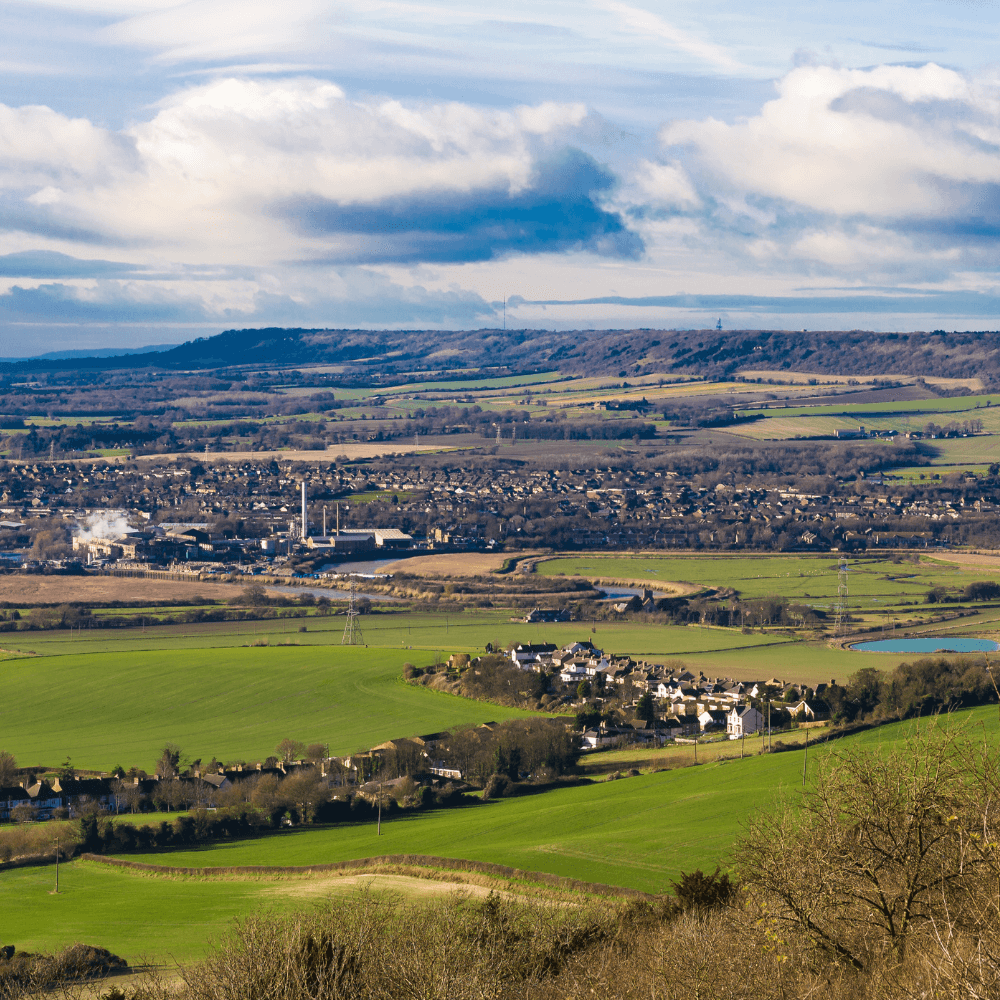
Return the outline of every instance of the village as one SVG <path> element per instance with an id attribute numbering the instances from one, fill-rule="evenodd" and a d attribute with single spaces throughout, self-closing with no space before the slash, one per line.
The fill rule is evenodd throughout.
<path id="1" fill-rule="evenodd" d="M 182 762 L 179 752 L 165 752 L 153 775 L 134 767 L 109 773 L 76 770 L 68 760 L 60 767 L 14 767 L 0 789 L 0 821 L 28 822 L 72 818 L 91 812 L 113 814 L 264 804 L 266 787 L 272 806 L 276 787 L 289 777 L 314 785 L 314 795 L 331 800 L 345 794 L 369 795 L 400 784 L 412 793 L 414 783 L 432 788 L 459 781 L 467 789 L 482 787 L 497 768 L 497 748 L 516 746 L 516 764 L 505 767 L 512 781 L 537 781 L 572 772 L 577 757 L 609 748 L 660 747 L 671 742 L 694 743 L 704 739 L 733 740 L 822 721 L 830 715 L 823 698 L 828 686 L 822 683 L 813 689 L 774 678 L 757 682 L 710 677 L 605 652 L 586 639 L 559 647 L 551 643 L 515 643 L 502 656 L 511 668 L 543 677 L 550 690 L 562 696 L 550 703 L 577 715 L 549 715 L 530 720 L 521 726 L 491 722 L 444 732 L 396 738 L 344 757 L 327 756 L 325 744 L 305 745 L 286 738 L 276 749 L 276 754 L 258 762 Z M 481 666 L 495 665 L 498 653 L 482 657 L 452 656 L 442 669 L 478 672 Z"/>

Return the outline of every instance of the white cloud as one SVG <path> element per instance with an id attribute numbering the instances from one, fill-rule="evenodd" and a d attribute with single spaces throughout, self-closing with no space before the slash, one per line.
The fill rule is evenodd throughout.
<path id="1" fill-rule="evenodd" d="M 671 47 L 720 70 L 733 71 L 744 68 L 729 52 L 720 46 L 691 34 L 668 22 L 657 14 L 616 0 L 597 0 L 597 5 L 617 15 L 625 28 L 643 37 L 664 41 Z"/>
<path id="2" fill-rule="evenodd" d="M 995 92 L 985 85 L 974 86 L 958 72 L 930 64 L 921 67 L 883 66 L 867 71 L 818 66 L 802 67 L 788 74 L 778 85 L 778 98 L 767 103 L 758 115 L 732 124 L 713 119 L 675 122 L 662 129 L 661 141 L 675 155 L 684 148 L 697 163 L 703 187 L 782 200 L 803 208 L 836 215 L 865 215 L 882 218 L 939 217 L 953 214 L 964 197 L 963 185 L 990 185 L 1000 182 L 1000 119 Z"/>
<path id="3" fill-rule="evenodd" d="M 634 201 L 649 203 L 659 206 L 697 208 L 701 202 L 694 185 L 684 168 L 677 162 L 665 164 L 642 159 L 634 172 L 633 183 L 635 189 L 632 193 Z"/>
<path id="4" fill-rule="evenodd" d="M 518 193 L 530 180 L 539 152 L 581 124 L 587 114 L 584 105 L 550 103 L 499 111 L 457 103 L 405 103 L 394 100 L 353 100 L 329 81 L 302 78 L 282 80 L 225 79 L 185 90 L 161 102 L 152 118 L 117 134 L 83 119 L 71 119 L 44 107 L 10 108 L 0 105 L 0 192 L 21 193 L 26 210 L 46 210 L 45 219 L 97 231 L 142 249 L 183 261 L 257 265 L 330 247 L 331 239 L 299 234 L 272 210 L 275 203 L 297 199 L 320 199 L 343 206 L 375 203 L 387 198 L 489 189 Z M 339 251 L 348 256 L 352 237 L 340 238 Z"/>
<path id="5" fill-rule="evenodd" d="M 113 43 L 157 49 L 156 60 L 164 62 L 228 59 L 239 56 L 298 51 L 310 42 L 313 48 L 326 34 L 331 12 L 330 5 L 319 0 L 285 0 L 281 3 L 264 3 L 251 0 L 192 0 L 187 3 L 165 6 L 143 12 L 118 22 L 106 29 L 105 37 Z"/>

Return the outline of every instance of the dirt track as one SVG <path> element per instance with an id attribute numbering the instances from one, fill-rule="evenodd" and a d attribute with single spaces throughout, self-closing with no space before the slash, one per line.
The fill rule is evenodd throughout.
<path id="1" fill-rule="evenodd" d="M 298 898 L 324 896 L 341 893 L 349 893 L 361 889 L 396 892 L 409 898 L 424 898 L 449 894 L 459 891 L 475 896 L 486 896 L 494 887 L 487 878 L 483 880 L 486 884 L 476 884 L 473 880 L 423 878 L 398 874 L 365 873 L 365 874 L 314 876 L 308 879 L 286 880 L 264 891 L 269 894 Z"/>

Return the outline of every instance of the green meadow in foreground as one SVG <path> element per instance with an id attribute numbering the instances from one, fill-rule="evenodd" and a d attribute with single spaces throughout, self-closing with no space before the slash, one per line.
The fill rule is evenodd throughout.
<path id="1" fill-rule="evenodd" d="M 390 854 L 415 853 L 485 861 L 654 892 L 665 891 L 680 872 L 723 865 L 745 819 L 755 809 L 767 809 L 780 795 L 795 795 L 801 786 L 804 754 L 795 751 L 651 774 L 490 803 L 388 819 L 379 838 L 374 823 L 296 830 L 198 849 L 126 856 L 132 860 L 167 866 L 307 865 Z M 53 875 L 51 868 L 0 872 L 0 911 L 5 941 L 23 948 L 52 949 L 79 939 L 109 947 L 129 957 L 188 958 L 204 952 L 208 937 L 219 932 L 230 918 L 262 906 L 291 906 L 297 882 L 280 883 L 260 876 L 223 878 L 167 877 L 108 869 L 97 863 L 77 861 L 63 867 L 60 897 L 49 896 Z M 936 724 L 926 721 L 895 724 L 808 750 L 810 772 L 826 757 L 854 745 L 867 746 L 905 739 L 920 726 Z M 998 736 L 997 709 L 992 706 L 954 715 L 945 724 L 974 723 L 973 732 Z"/>
<path id="2" fill-rule="evenodd" d="M 580 879 L 656 892 L 665 890 L 679 871 L 723 862 L 744 818 L 754 809 L 767 807 L 777 795 L 799 788 L 802 780 L 803 752 L 789 752 L 727 761 L 570 788 L 459 809 L 404 815 L 383 823 L 381 838 L 370 823 L 329 828 L 292 830 L 274 836 L 129 857 L 151 863 L 196 867 L 243 865 L 309 865 L 384 854 L 415 853 L 493 862 Z M 811 749 L 812 763 L 855 742 L 864 744 L 903 739 L 924 723 L 906 721 Z M 961 714 L 997 731 L 996 708 L 984 708 Z M 739 756 L 739 745 L 734 741 L 731 752 Z"/>

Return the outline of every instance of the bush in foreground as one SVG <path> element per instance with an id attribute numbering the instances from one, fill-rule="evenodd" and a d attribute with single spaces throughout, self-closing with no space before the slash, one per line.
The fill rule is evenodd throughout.
<path id="1" fill-rule="evenodd" d="M 24 997 L 78 981 L 105 977 L 113 972 L 127 968 L 126 961 L 106 949 L 83 944 L 75 944 L 54 955 L 41 955 L 19 952 L 8 946 L 0 951 L 0 999 L 7 1000 Z"/>

